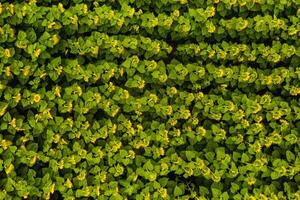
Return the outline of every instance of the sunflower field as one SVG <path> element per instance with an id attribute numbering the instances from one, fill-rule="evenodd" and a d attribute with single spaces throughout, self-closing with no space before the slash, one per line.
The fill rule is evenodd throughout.
<path id="1" fill-rule="evenodd" d="M 300 200 L 300 0 L 13 0 L 0 0 L 0 200 L 77 199 L 122 200 Z"/>

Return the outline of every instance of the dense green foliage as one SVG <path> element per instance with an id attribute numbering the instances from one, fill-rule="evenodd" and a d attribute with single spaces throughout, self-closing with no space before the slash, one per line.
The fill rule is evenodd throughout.
<path id="1" fill-rule="evenodd" d="M 106 199 L 117 200 L 128 199 L 147 200 L 156 199 L 237 200 L 300 199 L 300 0 L 28 0 L 2 1 L 0 8 L 0 199 Z"/>

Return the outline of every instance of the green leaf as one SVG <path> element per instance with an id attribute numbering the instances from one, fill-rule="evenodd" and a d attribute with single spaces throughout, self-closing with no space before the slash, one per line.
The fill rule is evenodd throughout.
<path id="1" fill-rule="evenodd" d="M 143 166 L 144 169 L 147 170 L 152 171 L 154 168 L 151 162 L 151 160 L 148 160 Z"/>
<path id="2" fill-rule="evenodd" d="M 225 156 L 226 155 L 225 152 L 225 148 L 223 147 L 219 147 L 221 148 L 217 148 L 216 151 L 216 159 L 218 160 L 222 160 Z"/>
<path id="3" fill-rule="evenodd" d="M 196 152 L 194 151 L 186 151 L 185 153 L 188 161 L 190 161 L 194 158 L 196 157 Z"/>
<path id="4" fill-rule="evenodd" d="M 184 194 L 184 192 L 179 186 L 175 186 L 174 191 L 174 196 L 176 197 L 180 196 Z"/>
<path id="5" fill-rule="evenodd" d="M 250 161 L 250 159 L 248 155 L 244 153 L 243 153 L 241 158 L 241 162 L 246 163 Z"/>
<path id="6" fill-rule="evenodd" d="M 207 152 L 205 155 L 205 156 L 209 162 L 213 162 L 215 155 L 215 153 L 213 152 Z"/>
<path id="7" fill-rule="evenodd" d="M 160 177 L 159 182 L 162 187 L 164 187 L 168 184 L 169 178 L 161 178 Z"/>
<path id="8" fill-rule="evenodd" d="M 275 180 L 281 177 L 280 173 L 276 172 L 272 172 L 271 175 L 271 179 L 274 180 Z"/>
<path id="9" fill-rule="evenodd" d="M 288 162 L 293 162 L 291 161 L 295 160 L 295 156 L 294 153 L 290 152 L 292 151 L 287 150 L 286 153 L 286 157 Z"/>
<path id="10" fill-rule="evenodd" d="M 231 188 L 230 189 L 231 193 L 235 194 L 240 188 L 241 187 L 237 184 L 233 182 L 231 184 Z"/>

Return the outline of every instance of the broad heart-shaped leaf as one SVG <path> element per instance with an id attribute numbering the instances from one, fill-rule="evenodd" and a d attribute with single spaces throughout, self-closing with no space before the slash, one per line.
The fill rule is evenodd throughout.
<path id="1" fill-rule="evenodd" d="M 154 168 L 152 162 L 151 164 L 151 160 L 149 160 L 143 165 L 143 169 L 146 170 L 152 171 Z"/>
<path id="2" fill-rule="evenodd" d="M 6 182 L 5 186 L 4 186 L 6 191 L 9 192 L 15 191 L 14 190 L 15 181 L 9 177 L 8 177 Z"/>
<path id="3" fill-rule="evenodd" d="M 4 120 L 2 121 L 9 122 L 12 120 L 11 116 L 9 112 L 6 112 L 2 118 Z M 0 102 L 0 104 L 1 104 L 1 103 Z"/>
<path id="4" fill-rule="evenodd" d="M 250 159 L 248 155 L 244 153 L 243 152 L 241 159 L 242 162 L 246 163 L 250 161 Z"/>
<path id="5" fill-rule="evenodd" d="M 194 158 L 196 157 L 196 152 L 194 151 L 186 151 L 185 153 L 188 160 L 189 161 L 190 161 Z"/>
<path id="6" fill-rule="evenodd" d="M 220 199 L 224 200 L 228 200 L 230 198 L 228 192 L 223 192 L 220 197 Z"/>
<path id="7" fill-rule="evenodd" d="M 224 158 L 226 154 L 225 153 L 225 148 L 221 147 L 219 148 L 217 148 L 216 151 L 216 159 L 219 160 L 220 160 Z"/>
<path id="8" fill-rule="evenodd" d="M 44 177 L 43 175 L 42 182 L 42 184 L 45 186 L 49 185 L 52 181 L 51 180 L 50 174 L 47 173 Z"/>
<path id="9" fill-rule="evenodd" d="M 207 152 L 205 155 L 205 156 L 209 162 L 212 162 L 213 161 L 215 157 L 215 153 L 213 152 Z"/>
<path id="10" fill-rule="evenodd" d="M 26 36 L 27 36 L 25 32 L 21 30 L 21 31 L 18 32 L 18 34 L 17 38 L 19 41 L 23 41 L 26 40 Z"/>
<path id="11" fill-rule="evenodd" d="M 240 188 L 241 187 L 237 184 L 233 182 L 232 184 L 231 182 L 231 188 L 230 189 L 231 193 L 236 193 Z"/>
<path id="12" fill-rule="evenodd" d="M 182 190 L 182 188 L 178 186 L 175 186 L 174 191 L 173 193 L 175 197 L 176 197 L 180 196 L 184 194 L 184 190 Z"/>
<path id="13" fill-rule="evenodd" d="M 166 178 L 160 178 L 158 181 L 162 187 L 164 187 L 168 184 L 168 180 L 170 179 Z"/>
<path id="14" fill-rule="evenodd" d="M 295 160 L 295 154 L 292 152 L 288 150 L 286 152 L 286 158 L 288 162 L 290 162 L 294 160 Z"/>
<path id="15" fill-rule="evenodd" d="M 279 172 L 273 171 L 275 172 L 271 172 L 271 179 L 274 180 L 275 180 L 281 177 L 282 176 Z"/>
<path id="16" fill-rule="evenodd" d="M 213 197 L 216 197 L 214 198 L 219 197 L 220 197 L 221 193 L 222 194 L 220 189 L 216 188 L 213 188 L 211 189 Z"/>

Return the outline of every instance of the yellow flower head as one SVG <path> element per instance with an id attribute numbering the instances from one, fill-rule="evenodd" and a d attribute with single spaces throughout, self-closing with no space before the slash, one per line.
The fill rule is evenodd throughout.
<path id="1" fill-rule="evenodd" d="M 59 37 L 56 33 L 54 36 L 53 34 L 53 39 L 54 45 L 58 44 L 60 39 L 59 38 Z"/>
<path id="2" fill-rule="evenodd" d="M 69 188 L 72 188 L 73 186 L 73 185 L 70 179 L 67 179 L 65 183 L 65 186 Z"/>
<path id="3" fill-rule="evenodd" d="M 11 54 L 10 49 L 5 49 L 5 56 L 6 58 L 10 58 L 11 56 Z"/>
<path id="4" fill-rule="evenodd" d="M 35 103 L 39 103 L 41 99 L 41 96 L 39 94 L 35 94 L 33 97 L 33 100 Z"/>
<path id="5" fill-rule="evenodd" d="M 172 14 L 173 16 L 177 18 L 178 16 L 179 18 L 180 14 L 179 10 L 174 10 Z"/>
<path id="6" fill-rule="evenodd" d="M 5 68 L 5 75 L 9 77 L 12 76 L 11 67 L 9 66 Z"/>
<path id="7" fill-rule="evenodd" d="M 37 48 L 34 52 L 34 56 L 36 57 L 40 57 L 39 56 L 41 53 L 41 49 Z"/>
<path id="8" fill-rule="evenodd" d="M 65 10 L 62 3 L 60 3 L 59 2 L 58 7 L 59 10 L 62 14 Z"/>
<path id="9" fill-rule="evenodd" d="M 5 169 L 6 174 L 11 174 L 9 173 L 13 172 L 14 168 L 14 165 L 13 164 L 9 164 Z"/>

